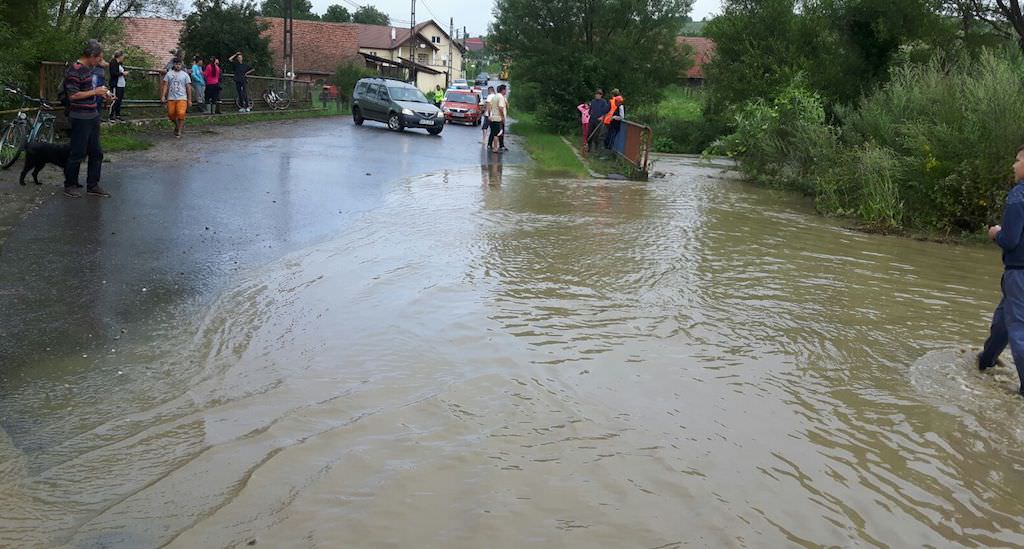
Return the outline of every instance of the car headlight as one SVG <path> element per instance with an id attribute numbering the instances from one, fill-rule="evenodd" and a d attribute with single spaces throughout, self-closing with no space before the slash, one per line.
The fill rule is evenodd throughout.
<path id="1" fill-rule="evenodd" d="M 414 115 L 414 113 L 411 109 L 405 108 L 402 109 L 402 114 L 410 116 Z"/>

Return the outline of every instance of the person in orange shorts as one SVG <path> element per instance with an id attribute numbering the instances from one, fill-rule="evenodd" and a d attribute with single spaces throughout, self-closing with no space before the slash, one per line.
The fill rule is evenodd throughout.
<path id="1" fill-rule="evenodd" d="M 188 106 L 192 103 L 192 88 L 190 75 L 184 71 L 181 58 L 175 58 L 172 63 L 172 69 L 165 74 L 161 89 L 161 101 L 166 104 L 168 117 L 174 125 L 174 136 L 179 139 L 182 135 Z"/>

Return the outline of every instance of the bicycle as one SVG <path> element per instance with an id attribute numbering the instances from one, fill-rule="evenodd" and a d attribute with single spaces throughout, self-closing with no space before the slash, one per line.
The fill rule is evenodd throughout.
<path id="1" fill-rule="evenodd" d="M 288 108 L 290 104 L 290 99 L 286 91 L 282 90 L 268 89 L 263 92 L 262 96 L 264 101 L 271 109 L 278 110 L 284 110 Z"/>
<path id="2" fill-rule="evenodd" d="M 54 131 L 55 115 L 43 112 L 54 108 L 42 98 L 37 99 L 27 96 L 19 89 L 13 86 L 8 85 L 3 87 L 5 92 L 19 96 L 22 101 L 18 111 L 13 119 L 0 129 L 0 167 L 7 169 L 16 162 L 24 148 L 29 144 L 39 142 L 52 143 L 54 138 Z M 37 103 L 39 107 L 33 121 L 29 124 L 28 116 L 24 111 L 27 102 Z"/>

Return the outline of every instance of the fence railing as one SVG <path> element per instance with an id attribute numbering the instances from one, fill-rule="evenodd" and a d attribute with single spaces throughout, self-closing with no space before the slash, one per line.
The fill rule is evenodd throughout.
<path id="1" fill-rule="evenodd" d="M 623 119 L 620 130 L 613 143 L 613 150 L 619 154 L 646 176 L 653 139 L 653 130 L 648 126 L 629 121 Z"/>
<path id="2" fill-rule="evenodd" d="M 288 90 L 291 101 L 290 109 L 309 108 L 315 93 L 320 91 L 309 81 L 250 75 L 247 79 L 248 96 L 254 110 L 270 109 L 262 100 L 263 93 L 269 89 Z M 151 108 L 159 105 L 159 94 L 163 75 L 161 71 L 149 68 L 126 66 L 128 72 L 124 109 L 147 107 Z M 56 101 L 56 96 L 62 81 L 66 63 L 44 61 L 39 64 L 39 96 L 50 101 Z M 238 97 L 232 73 L 224 72 L 221 79 L 221 104 L 233 105 Z"/>

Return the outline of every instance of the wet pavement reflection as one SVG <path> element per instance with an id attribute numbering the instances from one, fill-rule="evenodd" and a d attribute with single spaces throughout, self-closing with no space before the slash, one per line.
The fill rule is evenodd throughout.
<path id="1" fill-rule="evenodd" d="M 536 178 L 527 168 L 468 159 L 465 166 L 395 177 L 386 184 L 342 190 L 358 205 L 343 221 L 324 228 L 307 210 L 337 205 L 297 203 L 288 223 L 269 219 L 258 240 L 234 233 L 204 259 L 217 283 L 193 272 L 200 261 L 175 249 L 174 229 L 140 266 L 122 270 L 98 241 L 93 262 L 60 268 L 57 279 L 108 277 L 79 320 L 101 340 L 82 358 L 67 345 L 12 353 L 23 361 L 6 373 L 0 393 L 0 461 L 6 486 L 0 493 L 0 545 L 225 547 L 254 541 L 270 547 L 298 546 L 561 547 L 1023 545 L 1024 413 L 1010 368 L 986 376 L 973 372 L 967 345 L 983 338 L 990 309 L 998 297 L 998 251 L 984 247 L 942 245 L 856 233 L 816 216 L 804 199 L 738 183 L 716 168 L 666 158 L 657 168 L 668 176 L 643 183 Z M 128 302 L 120 288 L 150 271 L 168 273 L 183 254 L 183 274 Z M 108 324 L 112 314 L 139 320 L 124 335 Z M 263 255 L 249 240 L 279 244 L 288 251 Z M 74 235 L 85 214 L 76 213 L 72 224 L 52 229 Z M 172 197 L 155 201 L 173 211 Z"/>

